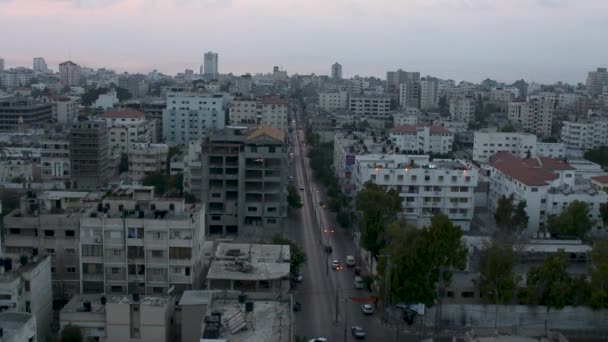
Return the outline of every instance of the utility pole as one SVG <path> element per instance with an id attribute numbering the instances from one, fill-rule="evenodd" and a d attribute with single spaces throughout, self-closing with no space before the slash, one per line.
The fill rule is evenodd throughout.
<path id="1" fill-rule="evenodd" d="M 338 322 L 338 318 L 339 300 L 339 295 L 338 291 L 339 287 L 339 282 L 337 281 L 336 289 L 335 304 L 335 321 L 336 325 Z"/>

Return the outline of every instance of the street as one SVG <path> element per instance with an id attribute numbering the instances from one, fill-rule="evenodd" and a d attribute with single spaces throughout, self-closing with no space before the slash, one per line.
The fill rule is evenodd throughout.
<path id="1" fill-rule="evenodd" d="M 296 322 L 295 335 L 308 338 L 324 337 L 331 341 L 354 341 L 350 330 L 353 325 L 362 326 L 367 335 L 366 340 L 373 341 L 407 341 L 404 337 L 397 338 L 395 329 L 382 324 L 380 320 L 381 312 L 377 311 L 372 315 L 366 316 L 361 311 L 361 303 L 349 301 L 353 297 L 370 297 L 371 293 L 364 289 L 355 289 L 353 282 L 354 276 L 353 268 L 346 267 L 345 260 L 347 255 L 356 255 L 354 242 L 351 233 L 340 228 L 329 210 L 321 207 L 321 187 L 312 178 L 312 174 L 304 146 L 304 135 L 300 125 L 294 131 L 292 173 L 295 177 L 294 186 L 299 189 L 302 184 L 304 190 L 300 192 L 304 206 L 294 215 L 293 220 L 296 225 L 295 239 L 307 256 L 307 261 L 302 270 L 303 280 L 294 290 L 294 299 L 302 304 L 302 311 L 296 314 Z M 339 260 L 343 270 L 330 269 L 329 264 L 334 259 Z M 325 253 L 324 245 L 331 245 L 334 251 L 330 254 Z M 336 315 L 336 302 L 339 308 Z M 325 233 L 322 228 L 329 230 Z M 296 120 L 300 120 L 299 114 Z"/>

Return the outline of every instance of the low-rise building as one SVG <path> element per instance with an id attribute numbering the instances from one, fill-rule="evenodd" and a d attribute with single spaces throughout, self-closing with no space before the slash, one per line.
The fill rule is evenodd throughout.
<path id="1" fill-rule="evenodd" d="M 174 320 L 174 298 L 166 296 L 128 295 L 116 295 L 93 294 L 89 295 L 76 295 L 63 307 L 60 313 L 60 324 L 61 330 L 69 325 L 78 326 L 86 341 L 110 342 L 115 341 L 137 341 L 168 342 L 173 340 L 171 328 Z"/>
<path id="2" fill-rule="evenodd" d="M 385 120 L 390 117 L 390 97 L 386 96 L 377 96 L 355 95 L 349 97 L 349 110 L 357 117 L 361 120 L 365 118 L 374 119 Z"/>
<path id="3" fill-rule="evenodd" d="M 433 121 L 433 125 L 445 128 L 451 132 L 456 134 L 457 133 L 464 133 L 468 131 L 468 123 L 463 121 L 456 121 L 446 120 L 440 119 L 442 120 L 435 120 Z"/>
<path id="4" fill-rule="evenodd" d="M 319 92 L 318 97 L 319 95 L 319 108 L 325 111 L 330 112 L 334 110 L 345 109 L 348 107 L 348 93 L 345 91 L 326 91 L 322 92 Z"/>
<path id="5" fill-rule="evenodd" d="M 266 126 L 274 128 L 286 132 L 288 127 L 288 99 L 281 96 L 263 96 L 260 100 L 260 124 Z"/>
<path id="6" fill-rule="evenodd" d="M 110 154 L 118 155 L 123 154 L 128 154 L 133 144 L 138 143 L 152 143 L 156 141 L 156 129 L 154 120 L 147 120 L 144 113 L 130 108 L 119 108 L 105 112 L 103 115 L 108 127 Z"/>
<path id="7" fill-rule="evenodd" d="M 402 125 L 394 128 L 390 130 L 390 138 L 399 149 L 400 152 L 411 153 L 424 153 L 447 154 L 452 151 L 454 138 L 454 134 L 447 129 L 438 126 L 410 125 Z"/>
<path id="8" fill-rule="evenodd" d="M 5 258 L 0 268 L 0 300 L 0 311 L 14 313 L 27 313 L 32 315 L 33 323 L 29 319 L 22 315 L 24 325 L 19 328 L 15 327 L 23 335 L 31 335 L 31 327 L 35 328 L 35 336 L 38 341 L 45 341 L 50 332 L 52 316 L 51 275 L 51 262 L 49 257 L 41 257 L 24 254 L 17 259 Z"/>
<path id="9" fill-rule="evenodd" d="M 536 156 L 537 138 L 534 134 L 524 133 L 487 132 L 475 132 L 474 135 L 473 160 L 479 162 L 487 163 L 491 156 L 498 152 L 509 152 L 520 158 L 524 158 L 528 156 Z"/>
<path id="10" fill-rule="evenodd" d="M 355 156 L 355 187 L 356 191 L 363 189 L 365 182 L 371 181 L 388 189 L 395 189 L 402 200 L 402 214 L 406 219 L 411 220 L 421 226 L 429 223 L 430 218 L 437 213 L 443 213 L 464 230 L 469 230 L 475 207 L 475 188 L 478 182 L 478 174 L 477 169 L 471 168 L 461 161 L 443 160 L 429 161 L 429 157 L 425 155 L 378 155 L 371 154 Z"/>
<path id="11" fill-rule="evenodd" d="M 495 211 L 498 199 L 502 196 L 508 197 L 513 195 L 516 202 L 526 201 L 526 213 L 529 218 L 526 233 L 532 234 L 538 231 L 546 231 L 546 221 L 552 215 L 557 215 L 573 201 L 581 201 L 588 204 L 589 212 L 594 228 L 591 233 L 603 233 L 603 226 L 599 211 L 600 205 L 608 201 L 608 194 L 594 189 L 590 183 L 583 183 L 575 182 L 576 169 L 562 161 L 545 157 L 537 157 L 525 159 L 521 159 L 508 152 L 500 152 L 490 157 L 490 183 L 489 196 L 490 210 Z"/>
<path id="12" fill-rule="evenodd" d="M 289 342 L 293 340 L 294 317 L 292 308 L 293 300 L 291 295 L 268 292 L 264 293 L 256 293 L 233 291 L 222 291 L 204 290 L 200 291 L 185 291 L 178 304 L 181 311 L 181 342 L 218 341 L 245 342 L 254 341 L 281 342 Z"/>
<path id="13" fill-rule="evenodd" d="M 31 314 L 24 312 L 0 312 L 0 329 L 2 332 L 2 342 L 21 342 L 25 341 L 38 342 L 36 331 L 37 327 L 36 322 L 36 318 Z"/>
<path id="14" fill-rule="evenodd" d="M 149 173 L 159 172 L 162 173 L 166 173 L 167 169 L 167 162 L 169 149 L 168 145 L 164 144 L 136 143 L 132 143 L 128 155 L 129 169 L 128 167 L 129 177 L 133 180 L 141 180 Z"/>
<path id="15" fill-rule="evenodd" d="M 107 110 L 116 106 L 119 102 L 116 91 L 112 90 L 105 94 L 100 94 L 93 104 L 94 109 L 95 108 L 99 108 L 103 110 Z"/>
<path id="16" fill-rule="evenodd" d="M 244 98 L 238 98 L 233 100 L 230 106 L 229 111 L 229 125 L 255 125 L 259 124 L 260 119 L 259 117 L 258 102 L 256 99 Z"/>

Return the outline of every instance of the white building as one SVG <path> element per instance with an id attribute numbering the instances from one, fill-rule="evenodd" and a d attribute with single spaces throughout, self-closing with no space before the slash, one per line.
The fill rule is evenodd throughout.
<path id="1" fill-rule="evenodd" d="M 326 91 L 322 92 L 319 92 L 319 108 L 326 111 L 330 112 L 337 109 L 346 109 L 348 106 L 348 93 L 345 91 Z"/>
<path id="2" fill-rule="evenodd" d="M 409 79 L 399 84 L 399 103 L 402 108 L 409 108 L 407 107 L 417 108 L 419 107 L 420 99 L 420 82 L 416 80 L 409 80 Z"/>
<path id="3" fill-rule="evenodd" d="M 508 105 L 508 119 L 512 122 L 520 125 L 522 129 L 528 132 L 533 133 L 539 136 L 547 136 L 551 135 L 553 112 L 554 103 L 545 101 L 534 100 L 530 102 L 510 102 Z"/>
<path id="4" fill-rule="evenodd" d="M 349 109 L 355 116 L 361 119 L 365 118 L 370 119 L 385 119 L 389 116 L 390 110 L 390 97 L 386 96 L 374 96 L 356 95 L 349 98 Z"/>
<path id="5" fill-rule="evenodd" d="M 53 104 L 53 118 L 58 122 L 67 124 L 72 122 L 77 116 L 77 108 L 76 101 L 70 97 L 64 96 L 58 96 L 50 99 Z"/>
<path id="6" fill-rule="evenodd" d="M 229 125 L 255 125 L 259 124 L 260 119 L 260 115 L 258 106 L 258 102 L 256 99 L 242 98 L 236 98 L 231 102 L 229 110 Z"/>
<path id="7" fill-rule="evenodd" d="M 586 87 L 589 94 L 593 96 L 601 94 L 604 86 L 608 85 L 608 72 L 607 68 L 597 68 L 596 71 L 592 71 L 588 73 L 588 76 L 586 82 Z"/>
<path id="8" fill-rule="evenodd" d="M 438 107 L 438 100 L 439 96 L 438 91 L 439 79 L 432 77 L 428 76 L 420 79 L 420 108 L 425 110 L 436 108 Z"/>
<path id="9" fill-rule="evenodd" d="M 41 148 L 40 164 L 41 170 L 41 178 L 43 181 L 62 180 L 70 180 L 70 143 L 67 135 L 50 135 L 40 140 Z"/>
<path id="10" fill-rule="evenodd" d="M 399 147 L 400 152 L 447 154 L 452 151 L 454 138 L 454 134 L 445 128 L 436 126 L 412 125 L 402 125 L 394 128 L 390 130 L 390 138 L 397 147 Z"/>
<path id="11" fill-rule="evenodd" d="M 48 68 L 45 60 L 41 57 L 34 57 L 33 60 L 33 69 L 35 73 L 46 73 L 48 72 Z"/>
<path id="12" fill-rule="evenodd" d="M 211 79 L 218 79 L 219 73 L 219 69 L 218 65 L 219 61 L 219 57 L 218 53 L 215 53 L 210 51 L 204 54 L 204 71 L 203 75 Z"/>
<path id="13" fill-rule="evenodd" d="M 581 121 L 577 122 L 571 121 L 564 121 L 561 131 L 561 139 L 567 148 L 585 151 L 590 149 L 594 149 L 599 147 L 608 145 L 608 121 L 602 120 L 596 121 Z"/>
<path id="14" fill-rule="evenodd" d="M 141 180 L 145 177 L 147 173 L 151 173 L 155 172 L 166 173 L 167 167 L 167 161 L 169 149 L 168 145 L 164 144 L 136 143 L 132 143 L 129 149 L 128 154 L 129 169 L 128 167 L 129 177 L 133 180 Z"/>
<path id="15" fill-rule="evenodd" d="M 448 129 L 450 132 L 455 133 L 464 133 L 468 131 L 468 123 L 463 121 L 440 120 L 439 120 L 434 120 L 432 125 L 442 127 Z"/>
<path id="16" fill-rule="evenodd" d="M 103 116 L 107 124 L 109 133 L 109 153 L 112 155 L 119 155 L 123 153 L 129 153 L 132 143 L 150 143 L 156 140 L 156 120 L 147 120 L 144 113 L 130 108 L 118 108 L 104 113 Z"/>
<path id="17" fill-rule="evenodd" d="M 0 268 L 0 299 L 0 311 L 4 312 L 21 313 L 29 313 L 34 317 L 35 321 L 36 336 L 38 341 L 45 341 L 47 336 L 50 332 L 52 317 L 52 308 L 51 264 L 51 257 L 36 257 L 29 255 L 23 255 L 20 260 L 7 258 L 3 260 L 3 264 Z"/>
<path id="18" fill-rule="evenodd" d="M 288 128 L 288 101 L 286 98 L 277 96 L 265 96 L 260 99 L 260 125 L 269 126 L 280 130 L 286 132 Z"/>
<path id="19" fill-rule="evenodd" d="M 36 323 L 36 318 L 31 314 L 24 312 L 0 312 L 0 329 L 2 332 L 2 342 L 21 342 L 25 341 L 32 342 L 38 342 L 36 331 L 37 328 Z"/>
<path id="20" fill-rule="evenodd" d="M 95 108 L 99 108 L 103 110 L 107 110 L 116 106 L 119 102 L 116 91 L 113 89 L 108 92 L 109 93 L 104 94 L 100 94 L 96 100 L 93 104 L 94 109 Z"/>
<path id="21" fill-rule="evenodd" d="M 589 184 L 583 184 L 575 183 L 575 169 L 566 163 L 552 158 L 540 157 L 523 160 L 508 152 L 499 152 L 490 159 L 490 181 L 489 202 L 491 211 L 496 211 L 498 199 L 502 196 L 508 197 L 513 194 L 516 202 L 526 200 L 526 213 L 529 218 L 527 230 L 527 234 L 533 234 L 539 231 L 545 231 L 547 219 L 552 215 L 557 215 L 574 201 L 581 201 L 588 204 L 590 216 L 594 228 L 592 232 L 603 232 L 603 226 L 599 209 L 602 204 L 608 202 L 608 194 L 602 191 L 597 191 Z"/>
<path id="22" fill-rule="evenodd" d="M 0 72 L 5 70 L 5 60 L 2 58 L 0 58 Z"/>
<path id="23" fill-rule="evenodd" d="M 420 226 L 427 224 L 432 216 L 437 213 L 444 213 L 456 224 L 466 231 L 470 229 L 470 223 L 473 217 L 475 205 L 475 194 L 474 190 L 478 182 L 477 170 L 469 168 L 462 161 L 436 160 L 429 162 L 428 156 L 420 155 L 357 155 L 355 163 L 355 187 L 357 191 L 363 189 L 365 182 L 372 181 L 377 184 L 397 191 L 402 201 L 403 214 L 406 219 L 415 222 Z"/>
<path id="24" fill-rule="evenodd" d="M 487 163 L 491 156 L 499 152 L 509 152 L 520 158 L 536 157 L 537 156 L 561 159 L 566 156 L 566 146 L 562 143 L 548 143 L 538 142 L 537 137 L 531 133 L 501 132 L 474 132 L 473 160 L 478 162 Z"/>
<path id="25" fill-rule="evenodd" d="M 208 94 L 177 92 L 168 92 L 167 97 L 166 108 L 163 112 L 163 137 L 166 143 L 176 143 L 181 144 L 204 139 L 211 130 L 221 129 L 225 127 L 225 121 L 227 102 L 226 97 L 222 94 Z"/>
<path id="26" fill-rule="evenodd" d="M 574 108 L 576 104 L 577 96 L 575 93 L 560 93 L 558 97 L 558 107 L 561 109 L 572 109 Z"/>
<path id="27" fill-rule="evenodd" d="M 80 219 L 80 231 L 79 252 L 81 256 L 80 267 L 81 271 L 80 284 L 82 292 L 89 294 L 96 293 L 119 294 L 133 293 L 166 295 L 172 286 L 176 293 L 201 286 L 202 255 L 200 246 L 204 243 L 205 209 L 199 205 L 186 204 L 184 198 L 167 196 L 155 196 L 153 186 L 124 186 L 104 197 L 96 206 L 86 211 Z"/>
<path id="28" fill-rule="evenodd" d="M 417 125 L 418 123 L 418 115 L 414 114 L 408 114 L 402 112 L 393 114 L 393 122 L 394 126 L 413 125 Z"/>
<path id="29" fill-rule="evenodd" d="M 475 113 L 476 105 L 475 100 L 471 97 L 466 97 L 462 98 L 454 98 L 450 99 L 449 104 L 450 116 L 453 121 L 459 121 L 467 123 L 474 121 L 475 117 Z"/>
<path id="30" fill-rule="evenodd" d="M 86 341 L 112 342 L 117 341 L 136 341 L 167 342 L 171 340 L 171 325 L 174 320 L 174 304 L 175 298 L 166 296 L 114 295 L 93 294 L 89 295 L 76 295 L 63 307 L 60 313 L 60 328 L 64 329 L 68 325 L 78 326 Z"/>

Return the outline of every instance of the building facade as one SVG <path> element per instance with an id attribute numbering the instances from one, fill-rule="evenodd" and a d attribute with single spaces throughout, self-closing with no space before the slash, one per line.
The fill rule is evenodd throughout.
<path id="1" fill-rule="evenodd" d="M 406 108 L 410 107 L 414 108 L 418 108 L 420 103 L 420 82 L 416 80 L 407 80 L 399 84 L 399 103 L 402 108 Z"/>
<path id="2" fill-rule="evenodd" d="M 438 101 L 439 97 L 438 94 L 439 79 L 432 77 L 428 76 L 420 79 L 420 108 L 425 110 L 437 108 L 438 106 Z"/>
<path id="3" fill-rule="evenodd" d="M 561 139 L 567 148 L 585 151 L 590 149 L 594 149 L 599 147 L 608 145 L 608 121 L 604 120 L 600 120 L 592 121 L 585 120 L 581 121 L 564 121 L 561 131 Z"/>
<path id="4" fill-rule="evenodd" d="M 529 102 L 510 102 L 508 105 L 508 119 L 513 123 L 520 125 L 524 131 L 535 134 L 538 136 L 551 136 L 554 103 L 547 101 L 533 100 Z"/>
<path id="5" fill-rule="evenodd" d="M 278 96 L 265 96 L 260 99 L 260 124 L 266 126 L 278 129 L 282 131 L 286 132 L 288 127 L 288 99 Z"/>
<path id="6" fill-rule="evenodd" d="M 342 78 L 342 65 L 337 62 L 333 64 L 331 68 L 331 78 L 335 80 L 341 80 Z"/>
<path id="7" fill-rule="evenodd" d="M 208 94 L 177 92 L 168 92 L 167 97 L 166 108 L 163 112 L 163 137 L 165 143 L 183 144 L 193 141 L 199 141 L 204 139 L 210 131 L 224 128 L 227 105 L 227 100 L 223 94 Z"/>
<path id="8" fill-rule="evenodd" d="M 66 61 L 66 62 L 59 64 L 59 70 L 60 80 L 63 87 L 67 87 L 76 86 L 80 84 L 80 79 L 81 69 L 79 65 L 74 63 L 71 61 Z"/>
<path id="9" fill-rule="evenodd" d="M 34 57 L 33 60 L 33 71 L 36 73 L 46 73 L 48 72 L 48 68 L 45 60 L 41 57 Z"/>
<path id="10" fill-rule="evenodd" d="M 363 189 L 366 182 L 371 181 L 387 189 L 394 189 L 398 192 L 401 199 L 402 215 L 408 220 L 412 220 L 420 226 L 428 224 L 432 216 L 437 213 L 443 213 L 464 230 L 469 230 L 475 207 L 475 194 L 474 190 L 478 182 L 477 170 L 469 167 L 464 162 L 448 160 L 435 160 L 431 163 L 428 156 L 420 155 L 371 155 L 358 155 L 355 162 L 356 186 L 357 191 Z"/>
<path id="11" fill-rule="evenodd" d="M 128 158 L 129 166 L 128 170 L 130 179 L 135 180 L 142 180 L 149 173 L 167 173 L 167 162 L 169 149 L 168 145 L 164 144 L 136 143 L 132 143 L 128 153 Z"/>
<path id="12" fill-rule="evenodd" d="M 586 83 L 587 93 L 592 96 L 596 96 L 602 94 L 604 86 L 608 86 L 608 72 L 607 68 L 598 68 L 594 71 L 589 72 L 587 78 Z"/>
<path id="13" fill-rule="evenodd" d="M 437 126 L 411 125 L 402 125 L 394 128 L 390 130 L 390 138 L 394 144 L 398 147 L 400 152 L 417 153 L 424 153 L 447 154 L 452 151 L 454 138 L 454 134 L 445 128 Z"/>
<path id="14" fill-rule="evenodd" d="M 70 151 L 70 162 L 72 181 L 75 188 L 88 189 L 95 189 L 104 185 L 114 173 L 114 165 L 110 159 L 108 129 L 106 122 L 103 120 L 90 120 L 88 121 L 80 121 L 72 123 L 69 133 Z"/>
<path id="15" fill-rule="evenodd" d="M 451 119 L 455 121 L 459 121 L 469 123 L 475 120 L 475 115 L 476 105 L 475 101 L 473 97 L 466 97 L 462 98 L 454 98 L 450 99 L 449 104 L 450 115 Z"/>
<path id="16" fill-rule="evenodd" d="M 70 154 L 70 143 L 67 135 L 58 134 L 56 135 L 49 135 L 40 141 L 41 147 L 40 163 L 41 167 L 41 177 L 43 181 L 63 180 L 67 181 L 71 179 Z"/>
<path id="17" fill-rule="evenodd" d="M 390 97 L 386 96 L 376 96 L 357 95 L 349 97 L 349 109 L 357 118 L 362 119 L 366 118 L 369 119 L 374 119 L 385 120 L 390 117 Z"/>
<path id="18" fill-rule="evenodd" d="M 115 155 L 119 155 L 123 153 L 128 154 L 133 144 L 138 143 L 152 143 L 156 141 L 156 129 L 154 120 L 147 120 L 144 113 L 139 111 L 128 108 L 118 108 L 104 113 L 103 117 L 107 124 L 109 137 L 109 153 Z"/>
<path id="19" fill-rule="evenodd" d="M 319 95 L 319 108 L 325 111 L 329 112 L 340 109 L 346 109 L 348 106 L 348 92 L 344 91 L 325 91 L 323 92 L 319 92 L 318 97 Z"/>
<path id="20" fill-rule="evenodd" d="M 52 105 L 48 103 L 43 103 L 29 99 L 13 98 L 8 98 L 0 100 L 0 132 L 5 132 L 24 131 L 33 128 L 42 128 L 47 123 L 51 121 L 53 112 Z"/>
<path id="21" fill-rule="evenodd" d="M 219 73 L 219 57 L 218 53 L 215 53 L 210 51 L 204 54 L 204 71 L 203 75 L 208 78 L 214 80 L 218 79 Z"/>

